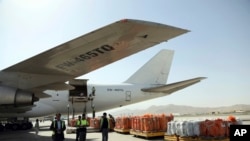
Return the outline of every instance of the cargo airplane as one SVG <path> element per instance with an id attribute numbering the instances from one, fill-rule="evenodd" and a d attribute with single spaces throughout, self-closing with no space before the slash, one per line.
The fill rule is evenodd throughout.
<path id="1" fill-rule="evenodd" d="M 30 117 L 38 117 L 52 115 L 57 112 L 65 114 L 70 111 L 78 113 L 82 112 L 101 111 L 158 97 L 167 95 L 196 83 L 204 78 L 200 77 L 170 84 L 166 84 L 166 82 L 173 56 L 173 51 L 163 50 L 154 57 L 126 81 L 122 84 L 116 85 L 100 85 L 88 84 L 86 79 L 75 79 L 78 77 L 126 57 L 168 40 L 187 32 L 186 30 L 162 24 L 140 20 L 124 19 L 116 22 L 77 38 L 60 45 L 47 51 L 0 71 L 0 118 L 13 122 L 7 125 L 14 130 L 18 128 L 25 129 L 31 128 Z"/>

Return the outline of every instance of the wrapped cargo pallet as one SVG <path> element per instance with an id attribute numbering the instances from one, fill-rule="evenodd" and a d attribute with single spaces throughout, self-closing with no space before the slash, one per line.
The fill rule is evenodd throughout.
<path id="1" fill-rule="evenodd" d="M 126 116 L 122 117 L 117 117 L 116 120 L 116 124 L 115 128 L 120 129 L 131 129 L 131 118 Z"/>
<path id="2" fill-rule="evenodd" d="M 188 129 L 187 124 L 188 126 L 187 121 L 179 121 L 178 123 L 177 121 L 176 128 L 176 134 L 182 137 L 185 136 L 187 136 L 187 131 L 189 128 Z"/>
<path id="3" fill-rule="evenodd" d="M 199 136 L 200 134 L 199 128 L 200 124 L 200 121 L 170 121 L 169 123 L 168 121 L 168 126 L 166 134 L 169 135 L 177 135 L 182 137 L 187 136 Z"/>
<path id="4" fill-rule="evenodd" d="M 133 129 L 134 131 L 135 127 L 135 117 L 132 117 L 131 120 L 131 129 Z"/>
<path id="5" fill-rule="evenodd" d="M 134 130 L 139 131 L 151 132 L 166 131 L 167 129 L 167 124 L 169 120 L 173 119 L 173 117 L 171 116 L 166 116 L 165 114 L 157 115 L 150 114 L 146 114 L 142 116 L 137 116 L 133 117 L 131 121 L 132 127 L 130 127 Z"/>
<path id="6" fill-rule="evenodd" d="M 70 119 L 69 124 L 70 127 L 75 127 L 77 119 Z"/>
<path id="7" fill-rule="evenodd" d="M 241 120 L 232 119 L 232 117 L 231 116 L 230 121 L 218 118 L 219 119 L 207 119 L 202 121 L 196 120 L 198 121 L 172 121 L 168 122 L 168 126 L 167 130 L 166 135 L 170 136 L 172 135 L 176 135 L 180 137 L 198 137 L 221 138 L 228 138 L 229 136 L 229 130 L 230 124 L 241 124 L 243 123 L 239 121 Z"/>
<path id="8" fill-rule="evenodd" d="M 167 135 L 175 135 L 176 133 L 176 122 L 178 121 L 172 121 L 168 122 L 167 128 L 168 126 L 167 131 Z"/>
<path id="9" fill-rule="evenodd" d="M 153 126 L 152 124 L 153 128 L 153 131 L 160 131 L 161 125 L 162 124 L 160 120 L 157 116 L 154 116 L 152 119 Z"/>
<path id="10" fill-rule="evenodd" d="M 93 127 L 95 129 L 100 129 L 100 118 L 93 118 L 89 119 L 89 121 L 90 127 Z M 114 129 L 114 125 L 112 121 L 111 122 L 111 118 L 110 120 L 109 118 L 110 130 L 113 130 Z"/>
<path id="11" fill-rule="evenodd" d="M 100 119 L 98 118 L 92 118 L 94 119 L 90 119 L 90 127 L 93 127 L 95 129 L 100 129 Z"/>
<path id="12" fill-rule="evenodd" d="M 167 124 L 168 120 L 167 122 L 167 116 L 164 114 L 160 114 L 162 115 L 159 115 L 160 124 L 160 128 L 159 131 L 166 131 L 167 129 Z"/>
<path id="13" fill-rule="evenodd" d="M 173 119 L 173 116 L 167 116 L 164 114 L 146 114 L 142 116 L 136 116 L 132 117 L 131 122 L 131 127 L 130 134 L 138 136 L 142 136 L 147 138 L 150 137 L 157 137 L 164 136 L 164 135 L 167 130 L 168 125 L 168 121 Z"/>
<path id="14" fill-rule="evenodd" d="M 140 122 L 141 124 L 141 118 L 138 116 L 134 116 L 132 119 L 132 129 L 138 131 L 140 130 L 141 126 Z"/>
<path id="15" fill-rule="evenodd" d="M 122 129 L 131 129 L 131 118 L 129 117 L 123 117 L 122 120 L 123 125 Z"/>
<path id="16" fill-rule="evenodd" d="M 189 129 L 187 132 L 187 135 L 190 136 L 199 136 L 200 134 L 200 127 L 199 129 L 200 123 L 202 121 L 191 121 L 187 123 L 191 125 L 188 125 Z"/>
<path id="17" fill-rule="evenodd" d="M 114 129 L 114 131 L 122 133 L 129 133 L 130 130 L 132 125 L 131 120 L 133 119 L 130 117 L 124 116 L 122 117 L 117 117 L 116 119 L 116 123 Z"/>
<path id="18" fill-rule="evenodd" d="M 115 128 L 117 129 L 121 129 L 121 117 L 117 117 L 116 120 Z"/>
<path id="19" fill-rule="evenodd" d="M 228 125 L 226 121 L 224 121 L 221 119 L 217 119 L 215 120 L 206 120 L 202 122 L 201 122 L 200 126 L 201 136 L 220 137 L 225 137 L 228 129 Z"/>

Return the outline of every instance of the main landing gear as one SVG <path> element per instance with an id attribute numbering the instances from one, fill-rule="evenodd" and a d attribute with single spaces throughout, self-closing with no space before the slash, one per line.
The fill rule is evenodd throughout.
<path id="1" fill-rule="evenodd" d="M 7 119 L 7 121 L 0 123 L 0 131 L 9 130 L 14 130 L 12 131 L 21 130 L 27 130 L 32 128 L 33 126 L 33 125 L 28 119 L 28 118 L 19 119 L 15 118 L 9 118 L 11 119 Z"/>

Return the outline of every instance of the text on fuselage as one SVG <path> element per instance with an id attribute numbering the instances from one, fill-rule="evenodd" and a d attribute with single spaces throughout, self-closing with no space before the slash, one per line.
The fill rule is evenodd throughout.
<path id="1" fill-rule="evenodd" d="M 112 91 L 119 92 L 123 92 L 124 90 L 125 89 L 115 88 L 117 89 L 107 88 L 107 91 Z"/>

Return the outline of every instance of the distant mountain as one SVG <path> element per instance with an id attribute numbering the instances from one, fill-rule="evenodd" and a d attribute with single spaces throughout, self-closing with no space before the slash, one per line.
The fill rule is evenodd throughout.
<path id="1" fill-rule="evenodd" d="M 148 113 L 155 114 L 163 114 L 161 113 L 168 114 L 179 114 L 183 115 L 188 114 L 204 114 L 219 113 L 223 113 L 242 112 L 246 112 L 244 111 L 250 112 L 250 105 L 247 105 L 241 104 L 230 106 L 216 107 L 210 108 L 212 107 L 196 107 L 180 105 L 168 104 L 170 105 L 164 105 L 158 106 L 154 105 L 144 110 L 134 110 L 128 109 L 120 111 L 113 113 L 115 115 L 120 115 L 118 116 L 125 115 L 140 115 Z"/>

